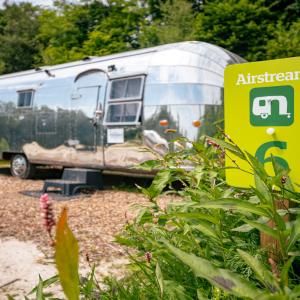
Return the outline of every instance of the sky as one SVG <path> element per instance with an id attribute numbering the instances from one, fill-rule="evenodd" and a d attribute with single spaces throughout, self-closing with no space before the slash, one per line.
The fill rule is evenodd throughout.
<path id="1" fill-rule="evenodd" d="M 43 5 L 48 6 L 52 4 L 53 2 L 53 0 L 11 0 L 8 2 L 13 2 L 17 3 L 24 2 L 30 2 L 36 5 Z M 0 6 L 2 6 L 4 2 L 4 0 L 0 0 Z"/>
<path id="2" fill-rule="evenodd" d="M 54 0 L 9 0 L 9 2 L 13 3 L 13 2 L 17 3 L 24 2 L 30 2 L 35 5 L 50 6 L 53 4 Z M 1 8 L 4 2 L 4 0 L 0 0 L 0 6 Z M 71 2 L 75 2 L 78 0 L 71 0 L 73 1 L 69 1 Z"/>

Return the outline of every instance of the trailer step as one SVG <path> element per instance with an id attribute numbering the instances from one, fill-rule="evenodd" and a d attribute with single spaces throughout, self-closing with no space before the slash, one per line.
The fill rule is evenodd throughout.
<path id="1" fill-rule="evenodd" d="M 83 189 L 103 189 L 103 181 L 102 172 L 98 170 L 91 169 L 75 168 L 66 168 L 63 172 L 62 178 L 57 180 L 45 180 L 43 188 L 43 193 L 47 192 L 49 188 L 56 188 L 60 189 L 62 194 L 66 196 L 71 196 Z"/>

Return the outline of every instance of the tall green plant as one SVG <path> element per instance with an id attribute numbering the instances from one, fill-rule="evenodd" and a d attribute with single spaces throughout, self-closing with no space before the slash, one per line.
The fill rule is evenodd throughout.
<path id="1" fill-rule="evenodd" d="M 94 276 L 94 269 L 84 282 L 79 283 L 81 295 L 86 299 L 113 299 L 117 300 L 130 299 L 180 299 L 184 300 L 195 299 L 280 299 L 294 300 L 300 297 L 299 247 L 300 237 L 300 223 L 299 208 L 295 207 L 277 208 L 276 200 L 284 198 L 296 204 L 300 202 L 299 195 L 294 189 L 288 175 L 289 171 L 284 169 L 276 158 L 272 158 L 275 174 L 271 177 L 255 157 L 239 148 L 234 142 L 202 137 L 198 142 L 191 142 L 185 139 L 176 140 L 176 145 L 182 145 L 181 150 L 169 154 L 159 160 L 145 162 L 140 168 L 159 170 L 150 187 L 140 189 L 149 199 L 149 203 L 138 207 L 139 213 L 134 221 L 128 223 L 122 234 L 116 237 L 116 241 L 127 247 L 131 262 L 128 275 L 121 279 L 108 278 L 104 280 L 105 288 L 101 289 Z M 255 186 L 245 189 L 231 187 L 226 184 L 224 176 L 224 159 L 226 155 L 232 159 L 237 155 L 249 164 L 250 170 L 242 170 L 236 166 L 242 172 L 251 172 L 255 178 Z M 270 255 L 270 250 L 261 248 L 259 238 L 261 232 L 268 235 L 278 242 L 277 256 Z M 160 206 L 160 195 L 168 193 L 175 200 L 164 206 Z M 65 265 L 70 265 L 72 254 L 64 258 Z M 71 239 L 62 237 L 60 245 Z M 175 188 L 179 182 L 181 186 L 179 190 Z M 39 286 L 44 286 L 41 280 Z M 274 226 L 269 226 L 270 221 Z M 287 213 L 290 218 L 286 219 Z"/>
<path id="2" fill-rule="evenodd" d="M 288 177 L 288 170 L 283 169 L 277 160 L 273 158 L 274 176 L 269 176 L 260 162 L 250 154 L 241 150 L 235 143 L 212 138 L 203 139 L 192 143 L 193 147 L 169 154 L 161 160 L 147 162 L 141 167 L 161 169 L 148 189 L 141 189 L 152 203 L 141 209 L 135 223 L 128 225 L 124 234 L 117 239 L 120 243 L 139 250 L 139 256 L 146 252 L 152 252 L 153 262 L 145 268 L 147 275 L 155 274 L 154 266 L 159 262 L 161 278 L 175 282 L 182 287 L 186 298 L 204 297 L 213 298 L 218 289 L 220 299 L 230 299 L 234 297 L 268 299 L 296 299 L 299 294 L 299 273 L 296 266 L 299 261 L 299 220 L 297 208 L 277 209 L 276 200 L 283 197 L 295 203 L 299 203 L 299 196 Z M 255 179 L 255 186 L 248 189 L 240 189 L 227 186 L 224 180 L 224 167 L 223 160 L 225 155 L 238 156 L 247 162 Z M 274 260 L 267 249 L 261 249 L 259 243 L 260 232 L 269 235 L 278 241 L 278 257 Z M 167 193 L 173 192 L 183 196 L 185 200 L 171 203 L 162 211 L 156 200 L 167 186 Z M 173 188 L 173 183 L 180 181 L 183 187 L 178 193 Z M 297 216 L 287 223 L 284 216 L 288 214 Z M 183 138 L 176 143 L 191 143 Z M 274 222 L 274 227 L 267 226 L 270 221 Z M 162 283 L 161 279 L 157 287 L 161 290 Z M 163 291 L 165 299 L 169 299 L 167 293 Z M 250 170 L 239 170 L 244 173 Z M 193 164 L 194 168 L 186 168 Z"/>

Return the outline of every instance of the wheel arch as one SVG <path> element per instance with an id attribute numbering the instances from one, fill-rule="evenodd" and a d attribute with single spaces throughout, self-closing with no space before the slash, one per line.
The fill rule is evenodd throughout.
<path id="1" fill-rule="evenodd" d="M 20 151 L 19 152 L 15 151 L 11 152 L 11 151 L 8 152 L 6 151 L 2 153 L 2 159 L 7 160 L 11 160 L 13 156 L 17 155 L 18 154 L 24 155 L 27 159 L 28 159 L 25 153 Z"/>

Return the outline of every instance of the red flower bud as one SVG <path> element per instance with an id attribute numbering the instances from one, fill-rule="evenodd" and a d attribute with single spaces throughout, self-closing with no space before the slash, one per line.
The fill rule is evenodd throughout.
<path id="1" fill-rule="evenodd" d="M 145 257 L 148 263 L 150 263 L 152 258 L 152 254 L 150 252 L 146 252 L 145 255 Z"/>

